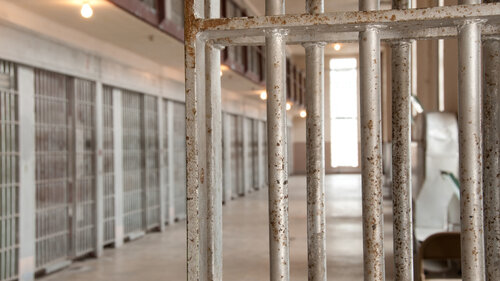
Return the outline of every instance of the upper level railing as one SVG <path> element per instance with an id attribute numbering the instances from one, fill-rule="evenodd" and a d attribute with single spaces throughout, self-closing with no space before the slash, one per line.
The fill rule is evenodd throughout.
<path id="1" fill-rule="evenodd" d="M 184 0 L 108 0 L 117 6 L 138 17 L 182 42 L 184 41 Z M 234 71 L 254 82 L 261 85 L 265 85 L 265 69 L 264 65 L 265 53 L 261 46 L 228 46 L 223 52 L 221 57 L 222 63 Z M 305 104 L 305 76 L 303 71 L 287 60 L 288 65 L 287 70 L 287 100 L 295 105 L 302 106 Z M 242 17 L 249 15 L 245 9 L 237 4 L 234 0 L 221 0 L 221 17 L 225 18 Z"/>

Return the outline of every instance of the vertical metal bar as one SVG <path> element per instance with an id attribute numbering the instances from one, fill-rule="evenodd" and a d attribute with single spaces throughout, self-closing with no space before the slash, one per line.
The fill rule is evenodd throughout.
<path id="1" fill-rule="evenodd" d="M 96 242 L 95 248 L 96 246 L 95 254 L 97 257 L 101 256 L 103 252 L 104 238 L 104 172 L 103 129 L 104 124 L 103 113 L 103 86 L 101 82 L 96 83 L 95 106 L 95 128 L 96 150 L 95 158 L 96 176 L 95 183 L 96 181 L 95 201 L 96 211 L 95 220 Z"/>
<path id="2" fill-rule="evenodd" d="M 117 89 L 112 89 L 113 101 L 113 139 L 114 155 L 113 153 L 114 161 L 114 182 L 115 198 L 114 202 L 115 224 L 115 239 L 114 246 L 117 248 L 123 245 L 124 239 L 124 205 L 123 174 L 123 123 L 122 108 L 123 110 L 122 99 L 122 91 Z"/>
<path id="3" fill-rule="evenodd" d="M 19 202 L 19 251 L 18 272 L 20 281 L 33 281 L 35 272 L 36 218 L 36 209 L 35 158 L 35 108 L 34 69 L 22 66 L 18 66 L 18 88 L 19 98 L 18 102 L 19 126 L 19 198 L 23 198 Z"/>
<path id="4" fill-rule="evenodd" d="M 250 142 L 249 140 L 250 136 L 248 130 L 250 120 L 242 115 L 241 119 L 242 123 L 241 130 L 242 128 L 242 167 L 243 175 L 242 173 L 243 185 L 243 196 L 251 192 L 251 177 L 250 179 L 251 171 L 250 173 L 252 167 L 248 165 L 249 163 L 249 158 Z"/>
<path id="5" fill-rule="evenodd" d="M 393 173 L 392 180 L 394 225 L 393 223 L 394 247 L 395 281 L 409 281 L 413 280 L 413 224 L 412 220 L 411 163 L 410 159 L 411 155 L 410 149 L 411 117 L 410 107 L 411 89 L 411 42 L 407 41 L 401 41 L 392 43 L 392 153 L 392 167 Z"/>
<path id="6" fill-rule="evenodd" d="M 264 177 L 265 170 L 264 149 L 264 143 L 263 137 L 264 139 L 264 134 L 263 132 L 264 130 L 262 121 L 258 120 L 257 123 L 257 132 L 258 136 L 257 143 L 258 149 L 257 147 L 258 170 L 257 168 L 258 176 L 258 188 L 261 189 L 265 187 L 264 181 L 265 175 Z"/>
<path id="7" fill-rule="evenodd" d="M 167 187 L 165 165 L 165 156 L 164 158 L 166 152 L 164 148 L 164 133 L 165 123 L 164 101 L 162 97 L 158 97 L 157 103 L 157 107 L 158 115 L 157 113 L 158 123 L 158 147 L 159 151 L 158 156 L 158 173 L 159 195 L 159 202 L 160 206 L 159 210 L 160 214 L 159 216 L 160 224 L 160 231 L 165 231 L 165 226 L 167 219 L 167 206 L 168 202 L 166 200 Z"/>
<path id="8" fill-rule="evenodd" d="M 360 62 L 360 78 L 361 136 L 362 196 L 363 230 L 364 281 L 385 280 L 383 233 L 382 185 L 381 116 L 380 63 L 380 37 L 376 26 L 370 26 L 359 34 Z M 379 1 L 361 0 L 359 6 L 362 11 L 379 10 Z"/>
<path id="9" fill-rule="evenodd" d="M 200 223 L 200 218 L 206 215 L 200 205 L 200 203 L 203 199 L 200 194 L 200 190 L 204 190 L 205 180 L 205 157 L 199 150 L 205 142 L 205 123 L 201 122 L 205 120 L 205 98 L 203 89 L 204 73 L 204 58 L 205 52 L 204 43 L 197 35 L 195 18 L 201 18 L 204 13 L 203 5 L 204 1 L 200 0 L 186 0 L 184 13 L 185 17 L 185 23 L 184 27 L 185 35 L 185 73 L 186 125 L 186 168 L 187 175 L 186 180 L 187 254 L 187 280 L 192 281 L 203 279 L 202 271 L 203 272 L 200 255 L 201 232 Z"/>
<path id="10" fill-rule="evenodd" d="M 267 32 L 265 39 L 266 43 L 267 93 L 268 146 L 269 202 L 269 212 L 270 274 L 271 280 L 289 280 L 289 244 L 288 221 L 288 184 L 287 165 L 286 114 L 286 69 L 285 46 L 285 35 L 283 30 L 275 29 Z M 266 16 L 284 14 L 284 0 L 266 0 Z"/>
<path id="11" fill-rule="evenodd" d="M 483 146 L 484 163 L 483 167 L 484 199 L 484 214 L 486 270 L 486 281 L 500 280 L 500 241 L 499 237 L 500 233 L 500 178 L 498 174 L 500 170 L 500 66 L 500 37 L 494 38 L 488 38 L 483 41 L 483 61 L 484 67 L 483 94 Z"/>
<path id="12" fill-rule="evenodd" d="M 458 111 L 459 139 L 460 196 L 461 238 L 461 248 L 462 280 L 467 281 L 480 281 L 485 279 L 483 226 L 482 177 L 481 100 L 481 22 L 474 20 L 464 22 L 458 29 L 459 59 L 459 89 L 458 93 L 459 105 Z M 480 4 L 481 0 L 462 0 L 459 4 Z"/>
<path id="13" fill-rule="evenodd" d="M 308 280 L 313 281 L 327 281 L 326 253 L 326 230 L 325 207 L 325 193 L 324 178 L 325 170 L 324 145 L 324 44 L 320 43 L 313 43 L 304 45 L 306 53 L 306 108 L 307 112 L 306 125 L 306 135 L 307 183 L 307 222 L 308 254 Z M 319 14 L 324 12 L 324 5 L 323 0 L 308 0 L 306 3 L 306 12 L 313 14 Z"/>
<path id="14" fill-rule="evenodd" d="M 411 135 L 411 89 L 412 85 L 411 80 L 411 49 L 412 43 L 409 41 L 400 41 L 392 43 L 392 147 L 392 166 L 393 222 L 393 241 L 395 272 L 395 281 L 413 281 L 413 237 L 411 175 L 411 153 L 410 149 Z M 411 6 L 409 0 L 394 0 L 392 4 L 393 9 L 407 9 Z"/>
<path id="15" fill-rule="evenodd" d="M 222 47 L 207 43 L 205 49 L 205 55 L 206 79 L 205 83 L 206 97 L 206 159 L 206 172 L 207 176 L 206 199 L 206 233 L 207 245 L 202 250 L 206 256 L 207 268 L 207 280 L 222 280 L 222 162 L 222 132 L 221 117 L 222 113 L 221 108 L 221 90 L 220 65 L 221 61 L 220 52 Z M 220 15 L 220 0 L 205 0 L 205 18 L 218 18 Z"/>

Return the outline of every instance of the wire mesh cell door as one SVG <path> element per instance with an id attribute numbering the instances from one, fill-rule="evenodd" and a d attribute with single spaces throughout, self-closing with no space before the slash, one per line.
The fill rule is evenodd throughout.
<path id="1" fill-rule="evenodd" d="M 74 162 L 73 179 L 73 187 L 71 200 L 73 204 L 72 228 L 73 230 L 73 256 L 78 257 L 92 252 L 96 248 L 95 223 L 96 219 L 95 206 L 96 191 L 95 178 L 95 96 L 96 87 L 95 82 L 75 78 L 70 80 L 72 89 L 68 91 L 72 97 L 72 113 L 74 138 L 72 142 L 74 151 L 70 154 L 74 157 L 73 164 Z"/>
<path id="2" fill-rule="evenodd" d="M 174 155 L 174 176 L 174 183 L 175 205 L 175 219 L 184 219 L 186 216 L 186 151 L 185 124 L 185 108 L 184 104 L 173 102 L 174 134 Z"/>
<path id="3" fill-rule="evenodd" d="M 240 146 L 242 145 L 241 131 L 241 125 L 239 122 L 239 116 L 230 113 L 231 143 L 231 155 L 232 171 L 231 169 L 232 177 L 232 194 L 233 198 L 238 196 L 244 195 L 243 191 L 244 187 L 243 185 L 242 160 L 242 154 Z"/>
<path id="4" fill-rule="evenodd" d="M 142 127 L 144 131 L 143 143 L 144 149 L 144 180 L 146 203 L 146 229 L 152 229 L 160 226 L 160 200 L 159 167 L 158 118 L 158 98 L 147 95 L 143 95 L 143 104 L 144 110 L 143 125 Z"/>
<path id="5" fill-rule="evenodd" d="M 36 154 L 36 256 L 35 260 L 37 269 L 42 269 L 47 266 L 52 265 L 67 259 L 70 251 L 70 225 L 69 221 L 70 177 L 68 156 L 70 149 L 68 140 L 71 133 L 71 123 L 69 119 L 70 107 L 67 91 L 69 79 L 64 75 L 37 69 L 35 73 L 35 128 L 36 144 L 35 148 Z"/>
<path id="6" fill-rule="evenodd" d="M 19 115 L 17 111 L 18 105 L 17 76 L 15 64 L 4 61 L 0 61 L 0 281 L 7 281 L 16 279 L 18 274 L 19 238 L 19 167 L 18 120 Z"/>
<path id="7" fill-rule="evenodd" d="M 144 232 L 145 228 L 145 197 L 143 185 L 144 170 L 143 166 L 144 158 L 144 153 L 142 143 L 142 135 L 143 113 L 141 100 L 141 94 L 124 90 L 122 91 L 123 133 L 123 165 L 124 169 L 123 173 L 124 229 L 125 236 L 133 236 Z"/>
<path id="8" fill-rule="evenodd" d="M 114 145 L 113 112 L 113 88 L 105 85 L 103 88 L 103 176 L 104 198 L 104 217 L 103 221 L 104 225 L 103 227 L 104 233 L 104 245 L 108 245 L 114 242 L 115 238 L 115 201 L 114 178 Z"/>
<path id="9" fill-rule="evenodd" d="M 242 127 L 243 131 L 242 146 L 243 165 L 244 185 L 244 193 L 250 192 L 253 188 L 253 165 L 252 142 L 252 136 L 253 132 L 252 127 L 252 119 L 244 117 L 242 117 Z"/>

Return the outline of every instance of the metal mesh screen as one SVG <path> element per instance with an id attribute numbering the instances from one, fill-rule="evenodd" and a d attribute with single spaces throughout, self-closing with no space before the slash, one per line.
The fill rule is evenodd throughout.
<path id="1" fill-rule="evenodd" d="M 174 120 L 174 152 L 174 165 L 175 203 L 175 215 L 177 219 L 185 218 L 186 214 L 186 161 L 185 122 L 185 108 L 184 104 L 178 103 L 174 103 L 174 114 L 173 112 Z"/>
<path id="2" fill-rule="evenodd" d="M 156 97 L 144 95 L 144 127 L 145 165 L 144 173 L 145 177 L 147 218 L 147 228 L 149 229 L 160 226 L 160 200 L 159 177 L 159 169 L 158 156 L 159 152 L 158 141 L 158 112 L 157 99 Z"/>
<path id="3" fill-rule="evenodd" d="M 168 172 L 172 167 L 169 166 L 169 160 L 168 162 L 169 153 L 171 153 L 168 148 L 168 137 L 169 139 L 168 130 L 168 124 L 167 120 L 168 116 L 168 101 L 163 99 L 162 98 L 163 114 L 164 118 L 163 127 L 163 136 L 161 136 L 163 139 L 163 144 L 162 148 L 163 152 L 161 156 L 163 160 L 160 169 L 163 169 L 164 173 L 163 174 L 164 177 L 163 182 L 166 183 L 166 190 L 173 188 L 170 184 Z M 168 221 L 169 215 L 169 210 L 171 206 L 169 206 L 169 192 L 167 191 L 165 194 L 165 198 L 163 198 L 164 202 L 167 204 L 165 210 L 165 217 Z"/>
<path id="4" fill-rule="evenodd" d="M 19 220 L 19 170 L 18 123 L 18 97 L 16 75 L 16 68 L 14 64 L 0 60 L 0 173 L 0 276 L 0 281 L 13 280 L 17 277 L 19 242 L 18 240 Z"/>
<path id="5" fill-rule="evenodd" d="M 68 206 L 69 192 L 68 152 L 69 148 L 68 138 L 69 130 L 69 104 L 67 92 L 68 79 L 63 75 L 41 70 L 35 70 L 35 112 L 36 142 L 35 146 L 36 156 L 36 265 L 38 269 L 44 266 L 67 258 L 70 246 L 70 237 Z"/>
<path id="6" fill-rule="evenodd" d="M 123 175 L 124 217 L 124 229 L 125 235 L 144 230 L 144 189 L 142 188 L 143 178 L 143 166 L 142 164 L 144 155 L 141 144 L 142 140 L 141 127 L 142 121 L 141 98 L 140 94 L 128 91 L 123 91 L 122 101 L 123 107 Z"/>
<path id="7" fill-rule="evenodd" d="M 244 169 L 244 184 L 249 188 L 245 190 L 247 191 L 253 188 L 253 174 L 254 176 L 253 169 L 252 138 L 253 132 L 252 123 L 252 119 L 248 118 L 242 117 L 242 122 L 245 122 L 245 126 L 241 126 L 247 132 L 244 132 L 245 137 L 242 142 L 242 153 L 246 153 L 246 157 L 243 159 L 244 163 L 243 167 Z"/>
<path id="8" fill-rule="evenodd" d="M 104 243 L 107 244 L 114 242 L 115 232 L 115 213 L 114 209 L 115 203 L 114 176 L 114 164 L 113 121 L 113 95 L 111 87 L 104 86 L 103 91 L 103 177 L 104 199 Z"/>

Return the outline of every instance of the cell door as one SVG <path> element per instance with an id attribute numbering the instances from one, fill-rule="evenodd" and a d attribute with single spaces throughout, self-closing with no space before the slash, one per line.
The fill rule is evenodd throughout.
<path id="1" fill-rule="evenodd" d="M 113 115 L 113 91 L 112 87 L 104 86 L 103 91 L 103 177 L 104 199 L 104 246 L 114 242 L 115 234 L 115 199 L 114 176 L 114 138 Z"/>
<path id="2" fill-rule="evenodd" d="M 239 120 L 238 116 L 234 115 L 230 115 L 231 132 L 232 136 L 231 137 L 231 162 L 233 167 L 231 179 L 232 179 L 232 191 L 233 197 L 239 195 L 243 195 L 242 191 L 243 189 L 243 184 L 242 163 L 241 161 L 242 157 L 242 153 L 240 148 L 241 142 L 240 132 L 241 128 L 241 124 L 239 124 Z"/>
<path id="3" fill-rule="evenodd" d="M 145 158 L 144 161 L 144 172 L 146 203 L 146 227 L 148 230 L 160 226 L 160 196 L 159 173 L 159 159 L 158 112 L 157 98 L 152 96 L 144 95 L 143 98 L 144 116 L 143 135 L 144 133 L 143 141 Z"/>
<path id="4" fill-rule="evenodd" d="M 259 166 L 258 144 L 259 140 L 259 123 L 260 121 L 253 119 L 252 118 L 251 127 L 252 125 L 251 144 L 252 166 L 253 176 L 252 180 L 253 184 L 252 185 L 255 189 L 259 189 L 260 187 L 259 179 L 260 175 Z"/>
<path id="5" fill-rule="evenodd" d="M 71 148 L 68 141 L 71 133 L 70 106 L 69 96 L 67 92 L 70 85 L 70 79 L 63 75 L 38 69 L 35 72 L 35 130 L 36 142 L 35 146 L 36 156 L 36 238 L 36 268 L 41 269 L 46 266 L 66 260 L 69 256 L 70 250 L 70 237 L 71 233 L 70 224 L 70 187 L 71 175 L 69 170 L 70 166 L 68 158 Z"/>
<path id="6" fill-rule="evenodd" d="M 242 140 L 242 153 L 246 154 L 243 160 L 244 180 L 245 192 L 247 192 L 254 188 L 253 181 L 253 177 L 254 173 L 253 168 L 253 159 L 252 138 L 253 132 L 252 123 L 252 119 L 248 118 L 242 117 L 242 121 L 244 125 L 242 127 L 245 131 L 243 132 L 244 136 Z"/>
<path id="7" fill-rule="evenodd" d="M 96 236 L 95 226 L 96 216 L 95 211 L 96 207 L 95 200 L 96 196 L 95 171 L 95 83 L 91 81 L 79 79 L 71 79 L 69 84 L 71 88 L 69 90 L 73 100 L 73 104 L 71 108 L 74 108 L 73 122 L 73 126 L 72 130 L 74 138 L 74 150 L 71 154 L 74 158 L 74 168 L 72 177 L 73 185 L 72 195 L 73 211 L 72 221 L 73 233 L 72 237 L 73 241 L 74 256 L 76 257 L 84 255 L 94 251 L 96 244 Z"/>
<path id="8" fill-rule="evenodd" d="M 19 237 L 19 161 L 18 128 L 18 99 L 16 66 L 12 63 L 0 61 L 0 281 L 15 280 L 18 273 Z"/>
<path id="9" fill-rule="evenodd" d="M 123 91 L 122 99 L 123 135 L 123 172 L 124 230 L 125 235 L 129 235 L 138 232 L 143 232 L 145 228 L 144 198 L 145 198 L 143 186 L 143 162 L 144 155 L 142 147 L 142 138 L 141 127 L 143 114 L 141 103 L 141 94 L 128 91 Z"/>
<path id="10" fill-rule="evenodd" d="M 186 217 L 186 152 L 185 129 L 185 105 L 180 103 L 174 103 L 173 107 L 174 125 L 174 151 L 171 153 L 174 153 L 174 173 L 175 215 L 176 219 L 182 219 Z"/>

